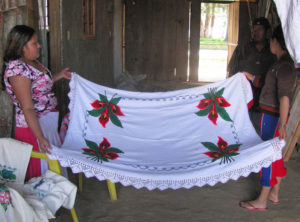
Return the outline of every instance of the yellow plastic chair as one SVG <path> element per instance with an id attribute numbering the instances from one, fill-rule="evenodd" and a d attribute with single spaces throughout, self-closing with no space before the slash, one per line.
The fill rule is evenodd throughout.
<path id="1" fill-rule="evenodd" d="M 36 158 L 43 159 L 47 160 L 47 161 L 49 165 L 50 170 L 60 175 L 62 175 L 62 171 L 59 162 L 57 160 L 53 160 L 49 159 L 45 153 L 35 152 L 37 151 L 32 151 L 31 153 L 31 157 Z M 73 207 L 70 211 L 74 222 L 78 222 L 78 218 L 74 208 Z"/>
<path id="2" fill-rule="evenodd" d="M 107 185 L 110 197 L 110 199 L 114 201 L 115 200 L 117 200 L 117 195 L 116 191 L 115 184 L 108 180 L 107 181 Z M 79 173 L 79 191 L 82 192 L 83 186 L 83 177 L 82 173 Z"/>

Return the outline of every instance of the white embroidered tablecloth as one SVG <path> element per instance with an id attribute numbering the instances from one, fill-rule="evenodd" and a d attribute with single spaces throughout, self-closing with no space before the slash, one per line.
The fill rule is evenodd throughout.
<path id="1" fill-rule="evenodd" d="M 247 105 L 252 102 L 252 94 L 250 84 L 243 74 L 237 74 L 227 80 L 199 87 L 175 91 L 152 93 L 132 92 L 114 89 L 95 84 L 73 73 L 70 83 L 70 106 L 70 121 L 65 140 L 61 148 L 53 150 L 49 158 L 58 159 L 62 166 L 71 167 L 74 172 L 84 172 L 87 177 L 95 176 L 100 180 L 108 179 L 113 182 L 119 182 L 125 185 L 131 185 L 137 188 L 145 187 L 151 190 L 157 188 L 162 190 L 167 189 L 189 188 L 193 186 L 213 185 L 219 182 L 226 183 L 230 178 L 235 180 L 242 176 L 247 176 L 252 172 L 257 172 L 264 166 L 268 166 L 271 162 L 281 158 L 281 152 L 284 142 L 277 139 L 263 142 L 256 133 L 249 118 Z"/>

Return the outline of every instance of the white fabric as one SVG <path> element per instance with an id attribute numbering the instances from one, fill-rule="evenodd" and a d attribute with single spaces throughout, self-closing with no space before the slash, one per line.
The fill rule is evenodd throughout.
<path id="1" fill-rule="evenodd" d="M 28 197 L 28 199 L 24 199 L 24 198 L 20 193 L 20 192 L 10 187 L 8 187 L 10 199 L 11 199 L 11 203 L 7 206 L 7 210 L 5 211 L 3 207 L 0 206 L 0 214 L 1 222 L 47 222 L 48 220 L 48 215 L 50 219 L 55 217 L 51 216 L 51 212 L 45 207 L 45 204 L 38 200 L 37 199 L 36 197 L 32 198 L 33 197 Z"/>
<path id="2" fill-rule="evenodd" d="M 58 126 L 59 112 L 50 112 L 40 118 L 39 119 L 39 123 L 44 136 L 49 142 L 50 143 L 58 147 L 62 146 L 61 145 L 61 141 L 59 137 L 58 130 Z M 42 175 L 46 173 L 49 168 L 47 161 L 43 159 L 41 159 L 41 165 Z M 62 170 L 63 174 L 67 179 L 68 177 L 67 169 L 63 167 Z"/>
<path id="3" fill-rule="evenodd" d="M 19 141 L 11 138 L 0 138 L 0 214 L 1 222 L 10 222 L 14 221 L 23 222 L 42 222 L 54 218 L 55 212 L 62 206 L 69 209 L 73 208 L 77 190 L 76 186 L 74 185 L 62 176 L 58 175 L 51 171 L 47 171 L 46 174 L 41 177 L 31 179 L 28 184 L 24 184 L 24 180 L 32 149 L 31 145 Z M 42 177 L 44 183 L 39 183 Z M 48 185 L 48 189 L 44 188 Z M 44 195 L 36 195 L 40 193 Z"/>
<path id="4" fill-rule="evenodd" d="M 32 149 L 32 145 L 10 138 L 0 138 L 0 183 L 4 183 L 4 185 L 0 187 L 0 215 L 1 221 L 9 222 L 14 221 L 23 222 L 27 221 L 38 222 L 48 221 L 48 218 L 54 218 L 54 217 L 44 204 L 35 197 L 27 196 L 23 196 L 23 190 L 25 176 L 31 153 Z"/>
<path id="5" fill-rule="evenodd" d="M 300 0 L 274 0 L 274 1 L 276 5 L 277 11 L 280 18 L 284 34 L 285 40 L 288 50 L 290 54 L 293 58 L 296 63 L 300 63 L 300 9 Z"/>
<path id="6" fill-rule="evenodd" d="M 59 112 L 49 112 L 44 116 L 40 118 L 39 119 L 40 126 L 43 133 L 43 134 L 47 140 L 51 142 L 51 144 L 55 145 L 56 146 L 61 146 L 61 143 L 58 132 L 58 124 Z"/>
<path id="7" fill-rule="evenodd" d="M 66 179 L 66 178 L 51 171 L 47 171 L 42 177 L 37 177 L 30 180 L 24 185 L 23 192 L 27 195 L 33 195 L 41 199 L 42 202 L 46 204 L 46 205 L 51 211 L 54 216 L 56 211 L 62 206 L 68 209 L 72 209 L 74 205 L 76 196 L 77 188 L 76 186 Z"/>
<path id="8" fill-rule="evenodd" d="M 182 187 L 187 188 L 194 186 L 213 185 L 219 182 L 227 182 L 230 178 L 235 180 L 242 176 L 247 176 L 252 172 L 257 172 L 263 167 L 269 166 L 272 162 L 282 157 L 281 150 L 285 143 L 276 139 L 263 142 L 255 132 L 248 115 L 247 103 L 253 99 L 250 85 L 243 74 L 237 74 L 226 80 L 204 86 L 188 89 L 161 93 L 151 93 L 131 92 L 104 87 L 91 82 L 73 73 L 72 79 L 70 83 L 70 103 L 69 107 L 70 113 L 70 122 L 67 134 L 61 149 L 54 149 L 49 157 L 53 159 L 58 159 L 62 166 L 71 167 L 74 173 L 84 172 L 87 177 L 95 176 L 100 180 L 108 179 L 113 182 L 119 182 L 125 185 L 131 185 L 137 188 L 145 187 L 151 190 L 157 188 L 162 190 L 168 188 L 177 189 Z M 199 101 L 205 99 L 205 94 L 212 89 L 220 90 L 224 88 L 223 96 L 231 105 L 226 110 L 232 121 L 226 121 L 219 116 L 215 125 L 205 116 L 197 116 Z M 104 128 L 98 121 L 98 117 L 94 117 L 87 112 L 93 110 L 91 104 L 96 100 L 100 100 L 98 94 L 105 95 L 108 99 L 121 97 L 118 105 L 125 116 L 118 116 L 123 128 L 117 126 L 110 120 Z M 210 151 L 202 143 L 207 142 L 216 144 L 221 136 L 229 145 L 236 144 L 241 144 L 237 155 L 233 157 L 233 161 L 226 163 L 221 163 L 221 158 L 214 162 L 205 153 Z M 92 160 L 93 156 L 82 154 L 82 148 L 89 148 L 84 140 L 89 140 L 99 145 L 104 138 L 108 139 L 111 146 L 122 151 L 117 159 L 105 161 Z"/>
<path id="9" fill-rule="evenodd" d="M 23 142 L 10 138 L 0 138 L 0 183 L 9 183 L 24 184 L 25 176 L 31 153 L 32 145 Z"/>

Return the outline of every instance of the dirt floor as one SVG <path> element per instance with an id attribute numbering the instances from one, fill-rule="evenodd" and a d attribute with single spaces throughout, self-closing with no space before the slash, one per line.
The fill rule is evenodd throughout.
<path id="1" fill-rule="evenodd" d="M 190 189 L 169 190 L 161 191 L 157 190 L 149 191 L 146 189 L 137 189 L 116 184 L 118 199 L 117 201 L 110 201 L 105 181 L 99 181 L 94 178 L 84 178 L 83 185 L 83 192 L 78 192 L 75 208 L 80 222 L 87 222 L 175 222 L 208 222 L 212 221 L 241 222 L 300 222 L 300 146 L 298 145 L 286 165 L 288 172 L 286 177 L 283 181 L 280 194 L 280 203 L 276 205 L 269 203 L 267 211 L 250 211 L 243 209 L 238 206 L 239 201 L 252 199 L 256 197 L 260 189 L 258 182 L 258 174 L 252 174 L 246 178 L 241 178 L 237 181 L 230 181 L 225 184 L 220 183 L 212 187 L 206 186 L 201 188 L 197 187 Z M 67 222 L 72 221 L 69 211 L 63 209 L 57 212 L 57 222 Z M 71 174 L 69 179 L 77 185 L 77 175 Z"/>

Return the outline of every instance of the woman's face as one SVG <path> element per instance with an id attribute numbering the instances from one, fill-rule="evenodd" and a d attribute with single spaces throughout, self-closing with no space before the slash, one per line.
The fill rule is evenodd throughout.
<path id="1" fill-rule="evenodd" d="M 37 35 L 35 33 L 30 40 L 27 43 L 24 47 L 23 50 L 23 55 L 24 59 L 29 60 L 34 60 L 38 59 L 40 55 L 39 51 L 41 47 L 38 41 Z"/>

